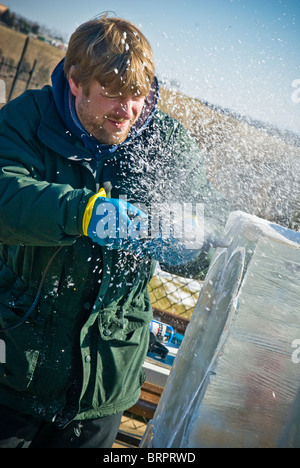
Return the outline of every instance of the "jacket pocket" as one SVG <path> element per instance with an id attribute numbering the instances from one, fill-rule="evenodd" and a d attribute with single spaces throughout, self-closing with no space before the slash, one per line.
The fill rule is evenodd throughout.
<path id="1" fill-rule="evenodd" d="M 146 356 L 149 342 L 149 327 L 144 323 L 143 327 L 141 324 L 133 330 L 131 327 L 124 330 L 123 334 L 113 334 L 104 340 L 99 337 L 97 345 L 97 354 L 94 352 L 95 367 L 101 371 L 101 378 L 96 379 L 93 392 L 94 406 L 100 405 L 116 407 L 128 405 L 127 409 L 136 402 L 137 397 L 137 393 L 145 379 L 145 375 L 142 366 Z"/>
<path id="2" fill-rule="evenodd" d="M 119 306 L 115 308 L 106 307 L 102 310 L 98 317 L 98 327 L 101 338 L 106 341 L 115 340 L 126 343 L 132 342 L 132 344 L 138 343 L 139 330 L 141 331 L 144 327 L 149 325 L 153 317 L 151 304 L 146 305 L 145 300 L 139 299 L 138 303 L 135 301 L 131 304 L 124 307 Z"/>

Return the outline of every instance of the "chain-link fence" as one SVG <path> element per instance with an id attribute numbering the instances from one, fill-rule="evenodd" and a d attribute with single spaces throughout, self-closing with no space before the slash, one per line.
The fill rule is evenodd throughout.
<path id="1" fill-rule="evenodd" d="M 149 285 L 149 290 L 152 306 L 161 310 L 190 319 L 199 296 L 202 285 L 202 281 L 176 276 L 163 271 L 158 267 Z"/>

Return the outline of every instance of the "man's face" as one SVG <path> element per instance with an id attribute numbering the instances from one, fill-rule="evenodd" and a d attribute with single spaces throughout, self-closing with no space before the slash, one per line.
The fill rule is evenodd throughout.
<path id="1" fill-rule="evenodd" d="M 101 143 L 110 145 L 119 144 L 125 141 L 130 130 L 137 121 L 142 111 L 145 100 L 145 97 L 131 95 L 125 98 L 120 95 L 115 95 L 110 93 L 109 88 L 104 88 L 96 81 L 91 85 L 88 97 L 83 92 L 82 86 L 77 84 L 70 78 L 69 80 L 71 91 L 75 97 L 75 105 L 78 117 L 85 130 Z"/>

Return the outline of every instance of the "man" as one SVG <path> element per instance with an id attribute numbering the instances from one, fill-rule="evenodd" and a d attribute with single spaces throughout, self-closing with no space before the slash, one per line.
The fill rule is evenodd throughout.
<path id="1" fill-rule="evenodd" d="M 181 125 L 157 109 L 158 90 L 150 45 L 141 32 L 132 24 L 124 20 L 104 16 L 81 25 L 71 38 L 66 56 L 53 73 L 51 87 L 26 92 L 3 108 L 0 117 L 0 335 L 6 345 L 6 363 L 0 365 L 0 447 L 62 448 L 111 447 L 117 433 L 122 413 L 137 402 L 144 379 L 142 368 L 149 344 L 149 323 L 153 318 L 147 287 L 158 260 L 163 267 L 180 274 L 204 275 L 214 250 L 207 236 L 218 236 L 227 217 L 227 204 L 206 181 L 203 156 Z M 204 219 L 198 220 L 200 229 L 205 226 L 205 242 L 187 243 L 171 229 L 164 235 L 153 214 L 166 206 L 180 207 L 185 203 L 204 207 Z M 190 211 L 186 217 L 194 220 Z"/>

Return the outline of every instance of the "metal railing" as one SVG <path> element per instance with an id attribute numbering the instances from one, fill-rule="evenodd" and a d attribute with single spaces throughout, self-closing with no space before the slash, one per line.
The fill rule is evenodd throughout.
<path id="1" fill-rule="evenodd" d="M 165 272 L 158 268 L 149 285 L 149 290 L 152 306 L 155 308 L 163 310 L 170 313 L 190 319 L 199 296 L 202 285 L 202 281 L 181 277 Z"/>

